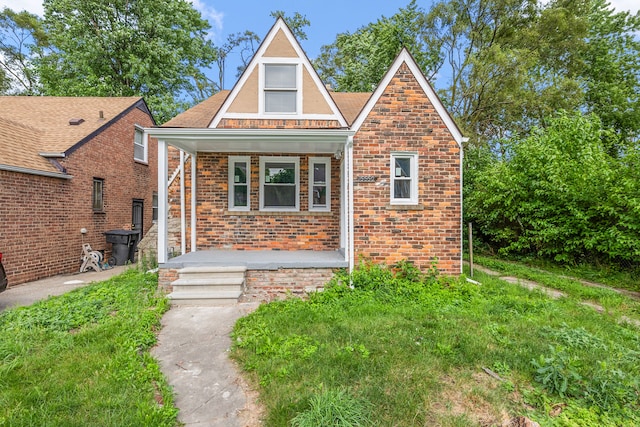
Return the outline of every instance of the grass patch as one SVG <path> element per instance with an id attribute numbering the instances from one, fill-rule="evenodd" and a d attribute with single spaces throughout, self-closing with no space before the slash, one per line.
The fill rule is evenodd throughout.
<path id="1" fill-rule="evenodd" d="M 593 302 L 605 308 L 608 314 L 618 318 L 623 315 L 635 319 L 640 319 L 640 301 L 630 298 L 611 289 L 586 286 L 573 278 L 560 275 L 534 267 L 489 257 L 477 257 L 476 263 L 505 275 L 513 276 L 534 281 L 546 287 L 559 290 L 566 293 L 568 297 L 581 301 L 588 301 Z"/>
<path id="2" fill-rule="evenodd" d="M 272 426 L 289 425 L 313 412 L 336 413 L 332 408 L 357 407 L 363 421 L 356 423 L 317 424 L 322 425 L 443 426 L 501 425 L 516 416 L 525 415 L 544 425 L 572 426 L 587 425 L 638 425 L 640 421 L 638 396 L 640 392 L 640 341 L 638 330 L 603 316 L 571 299 L 552 300 L 537 292 L 532 292 L 479 273 L 480 287 L 462 280 L 421 275 L 406 266 L 399 270 L 364 264 L 351 277 L 339 276 L 322 293 L 312 294 L 308 301 L 293 299 L 263 305 L 252 314 L 238 321 L 234 330 L 233 356 L 261 387 L 261 399 L 267 410 L 265 425 Z M 483 367 L 499 374 L 503 382 L 487 375 Z M 347 400 L 331 395 L 337 391 Z M 354 290 L 347 286 L 353 280 Z"/>
<path id="3" fill-rule="evenodd" d="M 104 282 L 95 283 L 58 297 L 53 297 L 30 306 L 8 310 L 0 315 L 0 425 L 21 426 L 176 426 L 177 410 L 173 404 L 172 394 L 156 362 L 148 352 L 155 342 L 161 316 L 168 308 L 167 299 L 157 294 L 157 275 L 130 269 L 122 274 Z"/>

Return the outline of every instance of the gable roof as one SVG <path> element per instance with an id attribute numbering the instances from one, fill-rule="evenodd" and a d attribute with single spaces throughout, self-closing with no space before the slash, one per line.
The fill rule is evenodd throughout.
<path id="1" fill-rule="evenodd" d="M 398 71 L 402 64 L 406 64 L 432 104 L 440 116 L 456 142 L 462 149 L 463 136 L 460 130 L 446 109 L 435 91 L 407 49 L 403 48 L 356 119 L 352 125 L 352 129 L 357 131 L 382 95 L 391 81 Z"/>
<path id="2" fill-rule="evenodd" d="M 45 157 L 65 157 L 94 136 L 108 127 L 133 108 L 138 107 L 148 112 L 148 108 L 141 97 L 41 97 L 19 96 L 0 96 L 0 168 L 7 169 L 57 174 L 61 172 Z M 69 123 L 73 120 L 80 121 L 76 126 Z"/>
<path id="3" fill-rule="evenodd" d="M 306 54 L 285 22 L 283 18 L 279 17 L 263 41 L 250 62 L 211 122 L 210 127 L 215 128 L 223 118 L 293 119 L 310 118 L 328 120 L 337 120 L 342 127 L 347 127 L 347 123 L 338 107 L 312 65 Z M 276 64 L 281 63 L 300 64 L 302 68 L 298 70 L 299 97 L 302 89 L 306 94 L 299 104 L 301 110 L 294 115 L 290 114 L 284 117 L 277 115 L 265 115 L 260 113 L 260 91 L 262 87 L 261 64 L 267 62 Z M 317 109 L 320 114 L 311 114 L 306 111 L 307 100 L 311 99 L 310 93 L 315 96 L 315 104 L 311 109 Z M 247 103 L 238 110 L 234 104 L 237 99 L 239 104 Z M 249 97 L 245 98 L 243 93 L 248 93 Z M 246 86 L 248 92 L 243 92 Z"/>

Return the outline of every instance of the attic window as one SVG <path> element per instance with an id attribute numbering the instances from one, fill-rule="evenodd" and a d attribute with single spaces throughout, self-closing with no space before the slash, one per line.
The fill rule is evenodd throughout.
<path id="1" fill-rule="evenodd" d="M 79 125 L 85 121 L 84 119 L 80 118 L 73 118 L 69 119 L 69 125 L 75 126 Z"/>
<path id="2" fill-rule="evenodd" d="M 297 113 L 297 64 L 264 64 L 264 109 L 265 113 Z"/>

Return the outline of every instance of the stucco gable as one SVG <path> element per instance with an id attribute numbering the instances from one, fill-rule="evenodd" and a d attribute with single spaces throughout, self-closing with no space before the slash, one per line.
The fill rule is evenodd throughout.
<path id="1" fill-rule="evenodd" d="M 210 123 L 209 128 L 216 128 L 224 119 L 279 120 L 310 120 L 335 121 L 342 127 L 348 127 L 347 122 L 295 37 L 282 18 L 278 18 L 240 78 Z M 296 113 L 270 113 L 265 111 L 265 65 L 291 65 L 296 65 Z"/>

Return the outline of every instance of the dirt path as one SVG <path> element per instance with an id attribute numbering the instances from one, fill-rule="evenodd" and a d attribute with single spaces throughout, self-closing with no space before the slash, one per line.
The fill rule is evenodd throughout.
<path id="1" fill-rule="evenodd" d="M 474 270 L 479 271 L 491 276 L 497 277 L 501 280 L 505 281 L 509 283 L 519 285 L 531 290 L 538 290 L 550 297 L 556 299 L 567 296 L 567 294 L 561 291 L 544 286 L 532 281 L 510 276 L 504 276 L 500 273 L 489 269 L 479 265 L 474 265 Z M 581 283 L 586 286 L 610 290 L 629 297 L 633 299 L 640 300 L 640 293 L 638 292 L 623 290 L 609 287 L 605 285 L 593 282 L 583 280 L 567 276 L 558 276 L 567 279 L 574 280 Z M 582 300 L 581 304 L 592 308 L 601 313 L 606 312 L 605 308 L 598 304 Z M 640 320 L 630 318 L 624 315 L 620 317 L 620 321 L 635 325 L 640 328 Z"/>

